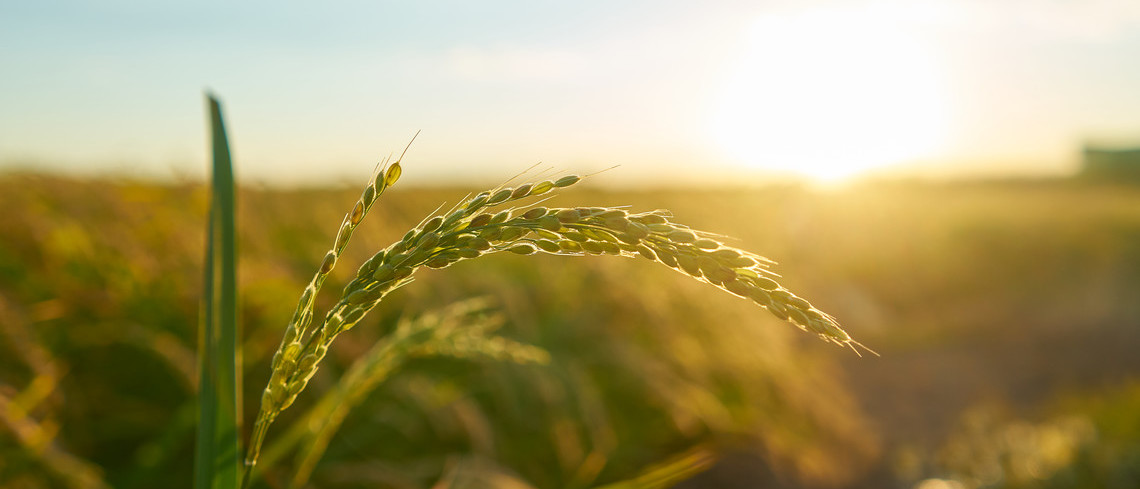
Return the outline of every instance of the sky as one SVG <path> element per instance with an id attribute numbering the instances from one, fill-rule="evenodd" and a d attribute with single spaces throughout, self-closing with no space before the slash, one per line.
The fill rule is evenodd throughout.
<path id="1" fill-rule="evenodd" d="M 957 177 L 1064 174 L 1075 170 L 1082 143 L 1140 147 L 1140 3 L 1134 0 L 686 1 L 546 1 L 296 2 L 49 1 L 0 3 L 0 171 L 13 169 L 156 178 L 203 178 L 207 167 L 204 91 L 221 97 L 240 181 L 288 185 L 343 183 L 366 179 L 377 161 L 401 150 L 417 131 L 422 131 L 405 160 L 405 177 L 414 182 L 448 184 L 498 182 L 532 166 L 585 174 L 620 165 L 605 177 L 618 182 L 656 184 L 743 183 L 789 177 L 829 180 L 885 174 Z"/>

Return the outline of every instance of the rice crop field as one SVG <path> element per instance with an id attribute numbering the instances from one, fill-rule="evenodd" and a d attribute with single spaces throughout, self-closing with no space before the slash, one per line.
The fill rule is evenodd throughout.
<path id="1" fill-rule="evenodd" d="M 871 183 L 821 191 L 791 186 L 615 191 L 586 185 L 561 192 L 543 206 L 628 206 L 631 211 L 671 210 L 676 221 L 725 236 L 725 243 L 772 258 L 780 283 L 834 316 L 851 336 L 880 355 L 861 355 L 804 333 L 753 304 L 644 259 L 501 254 L 416 274 L 416 282 L 392 292 L 357 327 L 343 333 L 305 389 L 270 429 L 255 487 L 288 487 L 295 467 L 311 464 L 310 487 L 456 487 L 447 480 L 468 480 L 466 487 L 655 487 L 637 474 L 654 474 L 680 487 L 1037 487 L 1136 487 L 1140 478 L 1140 345 L 1140 187 L 1059 180 L 943 183 Z M 0 176 L 0 453 L 0 487 L 185 487 L 193 477 L 197 333 L 210 191 L 198 183 L 166 184 L 13 174 Z M 245 187 L 238 190 L 239 310 L 246 431 L 252 426 L 274 354 L 301 294 L 338 234 L 338 223 L 360 195 L 359 188 L 287 189 Z M 544 361 L 519 361 L 487 355 L 414 355 L 357 399 L 317 461 L 307 460 L 303 430 L 322 399 L 380 339 L 450 304 L 474 298 L 495 320 L 496 334 L 512 345 L 534 345 Z M 455 204 L 477 189 L 394 187 L 376 202 L 329 274 L 316 308 L 327 311 L 369 256 L 397 241 L 442 203 Z M 645 471 L 671 461 L 679 475 Z"/>

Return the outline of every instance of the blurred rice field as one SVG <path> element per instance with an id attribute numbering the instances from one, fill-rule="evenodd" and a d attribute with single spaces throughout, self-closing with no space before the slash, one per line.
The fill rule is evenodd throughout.
<path id="1" fill-rule="evenodd" d="M 553 362 L 543 366 L 451 359 L 415 360 L 377 390 L 347 420 L 314 473 L 314 487 L 432 487 L 443 472 L 468 469 L 496 487 L 590 488 L 622 480 L 655 463 L 699 449 L 718 457 L 710 470 L 677 487 L 954 487 L 1080 487 L 1140 487 L 1140 323 L 1140 187 L 1038 181 L 940 184 L 871 184 L 821 192 L 794 187 L 616 192 L 585 188 L 557 196 L 551 205 L 628 205 L 637 210 L 671 209 L 679 222 L 735 238 L 739 246 L 776 260 L 784 285 L 836 316 L 853 336 L 882 355 L 862 358 L 796 330 L 754 306 L 647 261 L 605 257 L 496 256 L 418 274 L 417 282 L 395 293 L 336 346 L 304 395 L 269 434 L 269 447 L 356 358 L 403 318 L 470 297 L 489 297 L 508 318 L 503 335 L 547 349 Z M 0 487 L 156 487 L 189 484 L 192 466 L 195 340 L 208 195 L 204 187 L 9 175 L 0 177 L 0 456 Z M 239 192 L 240 288 L 247 420 L 251 420 L 284 324 L 359 189 L 293 190 L 245 188 Z M 360 262 L 395 239 L 443 202 L 456 203 L 469 189 L 405 189 L 387 192 L 360 228 L 320 299 L 327 308 Z M 265 487 L 284 487 L 292 460 L 287 455 L 266 468 Z"/>

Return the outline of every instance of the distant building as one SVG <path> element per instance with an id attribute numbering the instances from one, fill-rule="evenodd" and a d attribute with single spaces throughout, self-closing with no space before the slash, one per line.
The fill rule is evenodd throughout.
<path id="1" fill-rule="evenodd" d="M 1087 145 L 1083 149 L 1083 164 L 1081 176 L 1089 178 L 1108 180 L 1125 180 L 1140 181 L 1140 148 L 1116 149 L 1099 148 Z"/>

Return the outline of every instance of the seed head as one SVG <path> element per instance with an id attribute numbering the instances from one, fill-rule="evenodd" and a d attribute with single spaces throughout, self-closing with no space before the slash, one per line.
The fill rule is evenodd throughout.
<path id="1" fill-rule="evenodd" d="M 392 265 L 399 265 L 404 263 L 408 259 L 409 253 L 397 253 L 395 254 L 390 254 L 388 258 L 387 262 Z"/>
<path id="2" fill-rule="evenodd" d="M 492 215 L 484 213 L 476 216 L 468 223 L 468 228 L 472 228 L 481 227 L 488 224 L 492 219 Z"/>
<path id="3" fill-rule="evenodd" d="M 677 262 L 685 272 L 695 277 L 699 278 L 702 276 L 698 261 L 696 257 L 686 254 L 680 254 L 676 256 Z"/>
<path id="4" fill-rule="evenodd" d="M 412 244 L 416 234 L 416 230 L 412 229 L 405 234 L 401 240 L 401 245 L 403 245 L 404 249 L 410 248 L 411 244 Z"/>
<path id="5" fill-rule="evenodd" d="M 636 245 L 640 243 L 640 239 L 628 233 L 622 233 L 620 232 L 616 234 L 616 238 L 623 243 L 630 245 Z"/>
<path id="6" fill-rule="evenodd" d="M 374 184 L 370 183 L 370 184 L 366 186 L 362 194 L 361 201 L 364 203 L 365 207 L 371 206 L 375 199 L 376 193 Z"/>
<path id="7" fill-rule="evenodd" d="M 567 240 L 564 239 L 557 242 L 558 246 L 564 251 L 574 253 L 583 251 L 581 244 L 575 241 Z"/>
<path id="8" fill-rule="evenodd" d="M 812 307 L 809 302 L 795 295 L 792 295 L 785 299 L 785 302 L 789 305 L 801 309 L 809 309 Z"/>
<path id="9" fill-rule="evenodd" d="M 305 372 L 310 371 L 314 369 L 316 364 L 321 358 L 315 353 L 310 353 L 301 358 L 297 365 L 298 371 Z"/>
<path id="10" fill-rule="evenodd" d="M 390 264 L 385 263 L 378 266 L 373 275 L 374 280 L 382 282 L 391 280 L 393 276 L 394 267 Z"/>
<path id="11" fill-rule="evenodd" d="M 560 220 L 556 216 L 552 215 L 548 215 L 543 217 L 538 220 L 538 225 L 543 229 L 550 231 L 558 231 L 562 226 Z"/>
<path id="12" fill-rule="evenodd" d="M 735 280 L 736 279 L 723 282 L 723 285 L 725 289 L 734 294 L 743 297 L 748 297 L 749 293 L 749 286 L 745 281 Z"/>
<path id="13" fill-rule="evenodd" d="M 581 242 L 587 241 L 590 239 L 578 232 L 573 230 L 567 230 L 560 233 L 566 238 L 574 241 Z"/>
<path id="14" fill-rule="evenodd" d="M 487 227 L 479 231 L 478 235 L 483 238 L 489 240 L 494 241 L 498 241 L 501 235 L 502 231 L 502 227 Z"/>
<path id="15" fill-rule="evenodd" d="M 750 279 L 754 284 L 761 289 L 767 291 L 771 291 L 775 290 L 779 288 L 779 284 L 772 280 L 766 277 L 758 277 Z"/>
<path id="16" fill-rule="evenodd" d="M 358 201 L 351 212 L 349 216 L 349 222 L 354 226 L 358 225 L 363 217 L 365 208 L 364 203 L 360 201 Z"/>
<path id="17" fill-rule="evenodd" d="M 776 302 L 772 302 L 768 307 L 769 311 L 773 314 L 779 318 L 783 320 L 788 320 L 789 316 L 786 308 L 782 305 Z"/>
<path id="18" fill-rule="evenodd" d="M 723 264 L 724 263 L 728 266 L 734 268 L 749 268 L 753 267 L 757 265 L 756 261 L 751 258 L 747 256 L 740 256 L 730 259 L 724 260 Z"/>
<path id="19" fill-rule="evenodd" d="M 667 235 L 667 238 L 676 243 L 692 243 L 697 240 L 695 234 L 690 231 L 681 229 L 675 229 Z"/>
<path id="20" fill-rule="evenodd" d="M 507 249 L 507 251 L 517 254 L 524 255 L 529 255 L 535 253 L 537 250 L 535 246 L 528 243 L 521 243 L 513 246 Z"/>
<path id="21" fill-rule="evenodd" d="M 850 336 L 836 324 L 834 320 L 824 319 L 818 321 L 823 324 L 823 328 L 826 332 L 826 335 L 842 343 L 846 343 L 852 341 Z M 813 309 L 808 312 L 817 312 Z"/>
<path id="22" fill-rule="evenodd" d="M 320 274 L 328 274 L 332 270 L 335 265 L 337 257 L 336 253 L 329 251 L 324 258 L 320 267 Z"/>
<path id="23" fill-rule="evenodd" d="M 544 207 L 535 207 L 528 210 L 524 213 L 522 217 L 529 220 L 534 220 L 545 215 L 547 213 L 547 209 Z"/>
<path id="24" fill-rule="evenodd" d="M 434 231 L 440 227 L 444 219 L 440 216 L 436 216 L 426 222 L 423 227 L 423 231 L 426 232 Z"/>
<path id="25" fill-rule="evenodd" d="M 792 307 L 788 307 L 786 310 L 791 321 L 795 323 L 803 326 L 809 331 L 822 336 L 826 336 L 826 329 L 824 329 L 822 323 L 815 321 L 811 321 L 802 310 Z"/>
<path id="26" fill-rule="evenodd" d="M 604 252 L 600 241 L 587 241 L 582 243 L 581 244 L 582 248 L 589 253 L 600 254 Z"/>
<path id="27" fill-rule="evenodd" d="M 281 350 L 279 359 L 276 354 L 273 362 L 276 364 L 282 362 L 295 362 L 300 353 L 301 349 L 300 343 L 293 342 L 288 344 Z"/>
<path id="28" fill-rule="evenodd" d="M 632 236 L 639 239 L 643 239 L 648 237 L 650 233 L 648 227 L 641 223 L 635 221 L 631 221 L 626 231 L 628 233 Z"/>
<path id="29" fill-rule="evenodd" d="M 430 268 L 437 269 L 444 268 L 450 265 L 452 261 L 445 257 L 441 256 L 437 256 L 427 261 L 424 265 Z"/>
<path id="30" fill-rule="evenodd" d="M 313 295 L 337 262 L 338 255 L 379 194 L 398 180 L 402 171 L 398 160 L 384 171 L 378 171 L 342 223 L 332 250 L 327 253 L 316 276 L 304 292 L 291 322 L 287 325 L 282 349 L 273 357 L 274 370 L 262 398 L 263 407 L 258 422 L 272 419 L 293 402 L 315 372 L 328 347 L 337 334 L 353 327 L 385 294 L 410 281 L 410 277 L 418 267 L 444 268 L 462 259 L 476 258 L 487 252 L 504 251 L 524 255 L 542 252 L 567 255 L 604 254 L 642 257 L 655 260 L 767 308 L 772 314 L 832 341 L 854 347 L 859 345 L 839 327 L 835 320 L 770 279 L 766 268 L 771 262 L 765 258 L 725 246 L 708 235 L 669 222 L 671 214 L 661 210 L 631 215 L 624 209 L 596 207 L 549 209 L 542 207 L 482 214 L 479 209 L 573 185 L 582 179 L 574 174 L 553 180 L 481 192 L 445 216 L 433 216 L 418 229 L 410 230 L 402 240 L 368 258 L 348 285 L 341 301 L 326 315 L 322 327 L 313 329 L 307 327 L 312 318 Z M 501 348 L 494 355 L 510 355 L 509 349 Z M 302 353 L 301 338 L 312 352 Z"/>
<path id="31" fill-rule="evenodd" d="M 357 278 L 362 278 L 370 275 L 384 258 L 384 251 L 382 250 L 370 258 L 358 269 Z"/>
<path id="32" fill-rule="evenodd" d="M 726 260 L 730 260 L 741 256 L 738 251 L 730 248 L 723 248 L 717 249 L 709 254 L 717 259 Z"/>
<path id="33" fill-rule="evenodd" d="M 386 179 L 386 174 L 381 171 L 376 174 L 372 185 L 377 195 L 383 192 L 387 186 Z"/>
<path id="34" fill-rule="evenodd" d="M 660 224 L 666 224 L 667 222 L 666 218 L 660 215 L 655 214 L 651 213 L 646 213 L 644 214 L 640 214 L 636 216 L 632 216 L 631 219 L 642 223 L 647 225 Z"/>
<path id="35" fill-rule="evenodd" d="M 554 182 L 554 186 L 560 188 L 566 187 L 575 184 L 581 180 L 580 176 L 574 175 L 568 175 L 558 179 Z"/>
<path id="36" fill-rule="evenodd" d="M 715 267 L 711 267 L 707 270 L 702 266 L 702 271 L 709 280 L 715 284 L 723 284 L 727 282 L 734 281 L 736 278 L 736 273 L 730 269 L 723 267 L 716 263 Z"/>
<path id="37" fill-rule="evenodd" d="M 516 187 L 510 196 L 510 200 L 515 200 L 520 199 L 529 195 L 532 187 L 533 186 L 529 183 Z"/>
<path id="38" fill-rule="evenodd" d="M 611 242 L 606 242 L 600 242 L 598 243 L 601 249 L 604 253 L 615 255 L 621 255 L 621 250 L 619 246 Z"/>
<path id="39" fill-rule="evenodd" d="M 466 208 L 469 210 L 474 210 L 481 207 L 486 204 L 490 196 L 488 192 L 484 191 L 479 194 L 467 204 Z"/>
<path id="40" fill-rule="evenodd" d="M 519 238 L 527 232 L 525 229 L 516 227 L 505 227 L 502 231 L 499 237 L 501 241 L 512 241 Z"/>
<path id="41" fill-rule="evenodd" d="M 551 253 L 559 253 L 561 249 L 556 242 L 543 239 L 539 239 L 534 241 L 534 245 L 535 244 L 544 251 Z"/>
<path id="42" fill-rule="evenodd" d="M 533 189 L 531 190 L 530 195 L 539 195 L 548 192 L 554 188 L 554 183 L 548 180 L 534 185 Z"/>
<path id="43" fill-rule="evenodd" d="M 465 244 L 467 247 L 475 249 L 481 251 L 487 250 L 491 248 L 491 244 L 488 240 L 478 236 L 476 236 L 469 239 Z"/>
<path id="44" fill-rule="evenodd" d="M 346 244 L 352 233 L 353 225 L 349 222 L 345 222 L 343 226 L 339 230 L 334 249 L 337 250 L 342 250 Z"/>
<path id="45" fill-rule="evenodd" d="M 346 304 L 354 305 L 361 304 L 378 300 L 385 294 L 386 288 L 382 286 L 378 286 L 370 289 L 361 289 L 354 291 L 344 298 Z"/>
<path id="46" fill-rule="evenodd" d="M 767 307 L 771 306 L 773 303 L 767 291 L 757 288 L 749 288 L 749 298 L 758 304 Z"/>
<path id="47" fill-rule="evenodd" d="M 420 238 L 418 244 L 418 248 L 421 250 L 429 250 L 436 247 L 440 240 L 440 235 L 435 232 L 425 232 Z"/>
<path id="48" fill-rule="evenodd" d="M 618 231 L 624 231 L 628 228 L 630 224 L 628 220 L 621 216 L 605 216 L 604 221 L 605 227 Z"/>
<path id="49" fill-rule="evenodd" d="M 487 204 L 492 205 L 500 203 L 506 200 L 512 196 L 513 190 L 509 188 L 505 188 L 496 192 L 488 198 Z"/>
<path id="50" fill-rule="evenodd" d="M 697 248 L 704 249 L 715 249 L 719 247 L 719 243 L 713 240 L 709 239 L 698 239 L 691 244 Z"/>
<path id="51" fill-rule="evenodd" d="M 277 411 L 282 408 L 279 407 L 283 398 L 283 387 L 273 384 L 269 384 L 264 391 L 261 400 L 262 409 L 267 409 Z"/>
<path id="52" fill-rule="evenodd" d="M 392 276 L 394 280 L 399 280 L 405 278 L 409 276 L 413 273 L 414 269 L 411 267 L 405 266 L 403 267 L 398 267 L 392 271 Z"/>
<path id="53" fill-rule="evenodd" d="M 555 215 L 558 221 L 562 223 L 574 223 L 579 221 L 581 217 L 579 213 L 576 209 L 563 209 L 558 211 Z"/>
<path id="54" fill-rule="evenodd" d="M 335 330 L 340 327 L 343 322 L 343 318 L 337 315 L 330 314 L 325 320 L 325 327 L 331 330 Z"/>
<path id="55" fill-rule="evenodd" d="M 785 303 L 794 295 L 785 289 L 781 288 L 777 288 L 777 289 L 770 292 L 770 294 L 773 298 Z"/>
<path id="56" fill-rule="evenodd" d="M 306 287 L 299 301 L 299 305 L 300 305 L 304 308 L 308 307 L 313 296 L 314 291 L 312 287 Z"/>
<path id="57" fill-rule="evenodd" d="M 363 316 L 366 311 L 363 309 L 354 309 L 344 318 L 342 323 L 345 327 L 345 329 L 349 329 L 359 321 Z"/>
<path id="58" fill-rule="evenodd" d="M 290 323 L 286 328 L 282 343 L 289 343 L 295 341 L 297 337 L 297 327 L 295 323 Z"/>
<path id="59" fill-rule="evenodd" d="M 390 186 L 394 184 L 400 177 L 402 173 L 402 170 L 399 162 L 397 160 L 387 171 L 385 175 L 384 180 L 386 186 Z"/>
<path id="60" fill-rule="evenodd" d="M 303 377 L 288 383 L 286 387 L 287 402 L 291 404 L 292 400 L 304 389 L 307 384 L 308 378 Z"/>
<path id="61" fill-rule="evenodd" d="M 532 230 L 535 235 L 541 238 L 549 240 L 557 240 L 561 238 L 559 234 L 540 228 Z"/>
<path id="62" fill-rule="evenodd" d="M 643 257 L 650 260 L 656 260 L 656 254 L 648 247 L 644 245 L 637 245 L 637 252 Z"/>
<path id="63" fill-rule="evenodd" d="M 598 241 L 613 242 L 617 242 L 617 238 L 608 232 L 603 231 L 594 229 L 583 229 L 582 232 L 591 238 Z"/>

